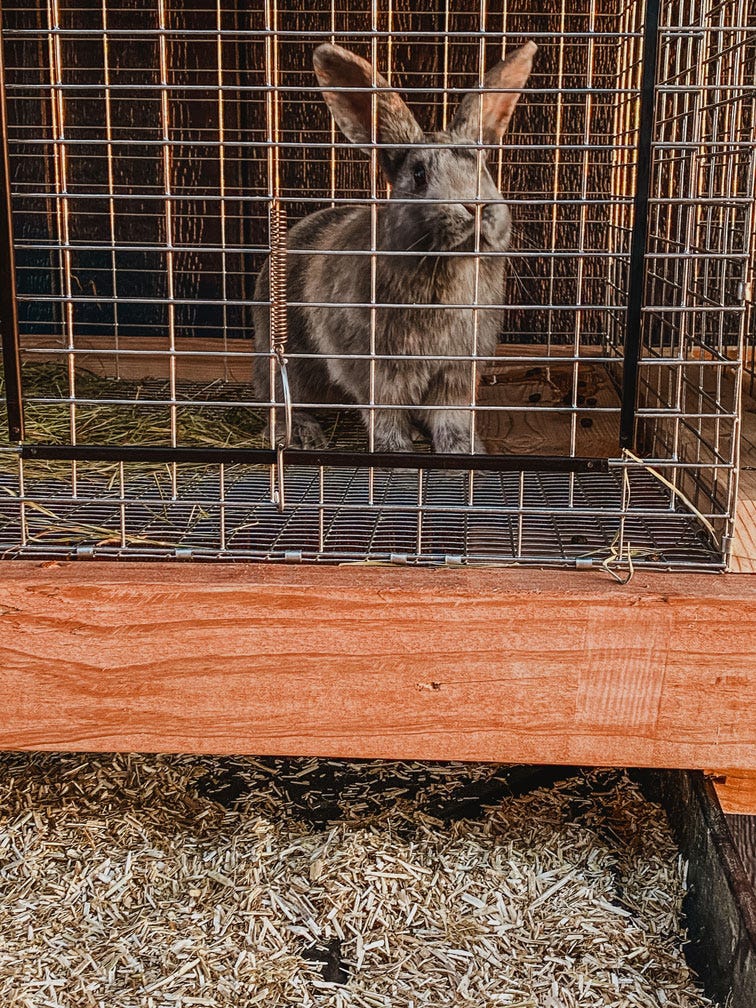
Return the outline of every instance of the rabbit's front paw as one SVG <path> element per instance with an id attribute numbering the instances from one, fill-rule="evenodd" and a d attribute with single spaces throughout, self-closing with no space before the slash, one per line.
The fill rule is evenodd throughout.
<path id="1" fill-rule="evenodd" d="M 471 440 L 469 428 L 462 429 L 450 427 L 438 427 L 434 433 L 433 446 L 436 452 L 442 454 L 476 454 L 483 455 L 487 454 L 484 443 L 477 435 Z"/>
<path id="2" fill-rule="evenodd" d="M 301 412 L 294 412 L 292 419 L 292 447 L 308 450 L 322 450 L 328 446 L 328 441 L 319 422 L 309 414 Z"/>
<path id="3" fill-rule="evenodd" d="M 384 453 L 407 452 L 413 452 L 412 429 L 409 413 L 405 411 L 384 408 L 377 412 L 377 416 L 373 419 L 368 411 L 363 411 L 363 420 L 369 433 L 372 423 L 374 434 L 374 451 Z"/>
<path id="4" fill-rule="evenodd" d="M 375 451 L 383 453 L 392 453 L 413 452 L 413 444 L 412 439 L 400 431 L 388 431 L 380 435 L 376 434 L 375 443 Z"/>

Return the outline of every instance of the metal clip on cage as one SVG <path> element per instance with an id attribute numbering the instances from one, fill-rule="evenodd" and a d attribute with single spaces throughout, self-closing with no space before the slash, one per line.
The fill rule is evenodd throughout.
<path id="1" fill-rule="evenodd" d="M 271 406 L 270 428 L 276 452 L 275 481 L 273 492 L 273 500 L 282 512 L 285 508 L 284 450 L 290 447 L 292 436 L 292 401 L 285 354 L 287 339 L 287 261 L 286 238 L 286 209 L 275 198 L 270 205 L 270 237 L 271 251 L 269 267 L 270 279 L 270 341 L 274 367 L 280 376 L 284 405 L 284 438 L 278 436 L 275 406 Z M 276 385 L 275 378 L 272 382 L 272 393 Z"/>
<path id="2" fill-rule="evenodd" d="M 275 465 L 271 471 L 271 497 L 281 513 L 285 508 L 284 450 L 290 446 L 292 435 L 292 407 L 285 352 L 287 340 L 287 276 L 286 209 L 280 198 L 281 184 L 280 155 L 280 104 L 279 93 L 280 83 L 279 50 L 273 39 L 278 33 L 278 9 L 276 3 L 265 0 L 265 21 L 272 34 L 267 34 L 265 52 L 266 76 L 272 86 L 266 95 L 267 121 L 270 142 L 267 150 L 268 178 L 272 198 L 269 207 L 269 233 L 270 247 L 269 270 L 270 305 L 270 349 L 272 356 L 270 372 L 270 395 L 272 404 L 270 409 L 269 426 L 272 445 L 276 452 Z M 280 375 L 285 415 L 284 439 L 278 438 L 275 406 L 276 372 Z"/>

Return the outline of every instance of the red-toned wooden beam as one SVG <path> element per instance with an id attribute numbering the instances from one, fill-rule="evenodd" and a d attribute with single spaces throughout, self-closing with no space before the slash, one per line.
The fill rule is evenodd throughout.
<path id="1" fill-rule="evenodd" d="M 756 769 L 756 576 L 639 574 L 625 587 L 599 573 L 508 569 L 444 570 L 348 566 L 337 567 L 74 562 L 55 564 L 9 561 L 0 565 L 0 748 L 284 754 Z"/>

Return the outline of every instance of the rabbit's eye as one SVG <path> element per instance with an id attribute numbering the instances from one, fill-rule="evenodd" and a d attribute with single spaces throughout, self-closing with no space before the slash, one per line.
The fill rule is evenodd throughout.
<path id="1" fill-rule="evenodd" d="M 421 163 L 414 165 L 412 172 L 412 175 L 416 190 L 421 190 L 426 188 L 427 184 L 427 178 L 425 166 Z"/>

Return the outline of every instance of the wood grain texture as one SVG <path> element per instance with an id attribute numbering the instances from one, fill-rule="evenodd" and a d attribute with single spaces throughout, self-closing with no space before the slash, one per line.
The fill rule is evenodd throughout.
<path id="1" fill-rule="evenodd" d="M 756 469 L 742 469 L 740 473 L 736 520 L 733 540 L 731 565 L 734 573 L 752 574 L 756 573 Z"/>
<path id="2" fill-rule="evenodd" d="M 106 563 L 38 564 L 14 561 L 2 564 L 0 582 L 0 748 L 262 753 L 692 767 L 756 767 L 756 671 L 751 653 L 756 632 L 756 578 L 731 576 L 639 575 L 625 588 L 594 573 L 505 570 L 455 570 Z"/>
<path id="3" fill-rule="evenodd" d="M 741 408 L 740 470 L 735 528 L 733 538 L 731 568 L 736 573 L 756 573 L 756 401 L 750 393 L 750 376 L 745 374 L 743 383 Z"/>
<path id="4" fill-rule="evenodd" d="M 722 808 L 725 813 L 749 816 L 756 816 L 756 770 L 716 770 L 711 772 L 712 779 Z"/>
<path id="5" fill-rule="evenodd" d="M 178 381 L 205 382 L 226 381 L 243 385 L 251 382 L 253 344 L 251 339 L 237 339 L 227 344 L 215 338 L 187 338 L 182 340 L 177 354 L 172 355 L 164 339 L 148 336 L 133 336 L 123 345 L 117 348 L 110 336 L 78 336 L 77 341 L 76 366 L 79 370 L 87 370 L 102 378 L 114 378 L 138 381 L 148 379 L 164 380 L 169 377 L 173 355 Z M 63 364 L 68 358 L 60 338 L 37 333 L 21 337 L 22 352 L 27 363 L 39 363 L 51 361 Z"/>
<path id="6" fill-rule="evenodd" d="M 746 872 L 756 892 L 756 814 L 726 814 L 728 827 Z"/>
<path id="7" fill-rule="evenodd" d="M 702 981 L 704 991 L 716 1004 L 730 1008 L 752 1008 L 756 1003 L 756 895 L 734 843 L 730 827 L 718 804 L 716 795 L 710 781 L 695 773 L 678 774 L 667 771 L 651 775 L 650 780 L 658 782 L 658 796 L 668 817 L 681 856 L 687 866 L 687 891 L 682 904 L 687 929 L 686 959 Z"/>

